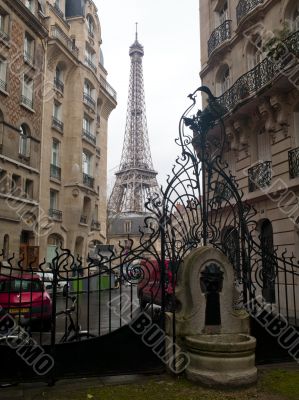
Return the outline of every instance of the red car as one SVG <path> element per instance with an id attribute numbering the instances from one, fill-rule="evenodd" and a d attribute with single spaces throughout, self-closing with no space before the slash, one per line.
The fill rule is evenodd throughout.
<path id="1" fill-rule="evenodd" d="M 29 273 L 19 274 L 20 275 L 8 276 L 0 275 L 0 304 L 4 310 L 14 317 L 22 325 L 28 325 L 32 326 L 36 323 L 41 323 L 42 327 L 46 330 L 50 329 L 52 313 L 52 301 L 49 295 L 45 289 L 42 281 L 39 275 Z"/>
<path id="2" fill-rule="evenodd" d="M 161 275 L 160 266 L 156 260 L 141 261 L 141 267 L 143 271 L 142 279 L 138 283 L 138 296 L 141 310 L 145 308 L 147 304 L 151 304 L 162 305 Z M 173 275 L 169 265 L 169 260 L 165 260 L 165 284 L 166 306 L 166 310 L 172 310 L 173 295 L 174 291 Z"/>

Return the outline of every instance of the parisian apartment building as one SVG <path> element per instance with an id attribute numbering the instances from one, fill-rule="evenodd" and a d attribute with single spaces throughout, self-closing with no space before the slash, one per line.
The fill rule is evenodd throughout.
<path id="1" fill-rule="evenodd" d="M 289 255 L 293 253 L 299 260 L 299 89 L 299 8 L 298 1 L 290 0 L 200 0 L 201 52 L 201 80 L 217 98 L 223 112 L 227 138 L 227 144 L 224 157 L 231 172 L 244 194 L 243 199 L 249 202 L 256 210 L 256 227 L 253 235 L 262 243 L 262 249 L 277 249 L 280 255 L 286 249 Z M 224 227 L 227 233 L 229 227 Z"/>
<path id="2" fill-rule="evenodd" d="M 85 260 L 91 247 L 106 242 L 107 200 L 107 130 L 109 115 L 116 106 L 116 91 L 108 84 L 102 49 L 102 32 L 97 8 L 91 0 L 0 0 L 0 225 L 0 246 L 3 250 L 2 259 L 6 260 L 14 254 L 15 260 L 21 258 L 23 267 L 35 267 L 43 260 L 49 261 L 55 256 L 57 247 L 64 247 Z"/>

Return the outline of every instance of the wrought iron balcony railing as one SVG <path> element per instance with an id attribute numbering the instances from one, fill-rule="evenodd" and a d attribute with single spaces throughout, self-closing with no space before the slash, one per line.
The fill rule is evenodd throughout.
<path id="1" fill-rule="evenodd" d="M 95 230 L 99 231 L 101 230 L 101 226 L 100 222 L 96 221 L 97 220 L 92 220 L 91 226 L 91 230 Z"/>
<path id="2" fill-rule="evenodd" d="M 94 178 L 90 176 L 87 174 L 83 173 L 83 183 L 84 185 L 89 187 L 90 188 L 94 188 Z"/>
<path id="3" fill-rule="evenodd" d="M 88 58 L 90 57 L 85 57 L 85 64 L 95 72 L 97 71 L 96 65 L 93 63 L 92 59 Z"/>
<path id="4" fill-rule="evenodd" d="M 249 192 L 252 192 L 256 190 L 265 188 L 271 184 L 272 176 L 272 174 L 271 161 L 267 161 L 260 163 L 248 169 L 248 182 Z"/>
<path id="5" fill-rule="evenodd" d="M 1 79 L 0 80 L 0 89 L 6 92 L 7 90 L 7 83 Z"/>
<path id="6" fill-rule="evenodd" d="M 87 216 L 81 215 L 80 219 L 80 223 L 83 224 L 87 224 Z"/>
<path id="7" fill-rule="evenodd" d="M 51 28 L 50 32 L 50 36 L 52 39 L 56 39 L 68 50 L 77 58 L 78 58 L 79 52 L 79 48 L 75 46 L 74 41 L 71 40 L 61 29 L 61 28 L 56 25 L 52 25 Z"/>
<path id="8" fill-rule="evenodd" d="M 83 138 L 87 139 L 89 141 L 93 144 L 95 145 L 96 143 L 96 136 L 95 136 L 89 131 L 83 129 L 82 134 Z"/>
<path id="9" fill-rule="evenodd" d="M 264 0 L 240 0 L 236 8 L 237 20 L 238 25 L 240 21 L 240 20 L 254 9 L 259 5 L 264 3 Z"/>
<path id="10" fill-rule="evenodd" d="M 52 164 L 50 166 L 50 177 L 54 178 L 58 180 L 61 180 L 61 168 L 59 166 Z"/>
<path id="11" fill-rule="evenodd" d="M 210 56 L 214 50 L 224 42 L 229 39 L 231 38 L 231 20 L 226 20 L 218 27 L 213 31 L 208 41 L 208 54 L 209 58 Z"/>
<path id="12" fill-rule="evenodd" d="M 52 120 L 52 127 L 60 131 L 61 132 L 65 131 L 64 130 L 64 123 L 55 117 L 53 115 Z"/>
<path id="13" fill-rule="evenodd" d="M 49 211 L 49 217 L 53 218 L 53 219 L 61 221 L 62 219 L 62 211 L 50 208 Z"/>
<path id="14" fill-rule="evenodd" d="M 295 57 L 299 57 L 299 31 L 292 34 L 281 43 L 281 48 L 280 49 L 282 56 L 276 60 L 268 57 L 254 67 L 254 68 L 243 75 L 225 92 L 221 96 L 217 98 L 218 103 L 222 106 L 224 115 L 234 109 L 239 103 L 249 96 L 257 92 L 267 85 L 271 83 L 273 79 L 283 72 L 289 67 L 293 66 Z M 289 54 L 286 53 L 288 49 Z"/>
<path id="15" fill-rule="evenodd" d="M 26 97 L 27 96 L 21 95 L 21 103 L 26 106 L 32 109 L 33 109 L 33 100 Z"/>
<path id="16" fill-rule="evenodd" d="M 218 202 L 227 201 L 232 197 L 232 193 L 228 185 L 224 182 L 218 181 L 215 186 L 214 196 L 217 200 Z"/>
<path id="17" fill-rule="evenodd" d="M 100 84 L 109 94 L 111 96 L 116 100 L 117 100 L 117 94 L 116 92 L 112 87 L 106 80 L 105 78 L 101 76 L 100 80 Z"/>
<path id="18" fill-rule="evenodd" d="M 94 99 L 88 94 L 84 92 L 83 95 L 83 100 L 86 105 L 93 109 L 95 109 L 96 105 L 96 103 Z"/>
<path id="19" fill-rule="evenodd" d="M 64 91 L 64 83 L 56 77 L 54 77 L 54 84 L 56 89 L 58 89 L 62 94 Z"/>
<path id="20" fill-rule="evenodd" d="M 289 166 L 289 170 L 290 178 L 292 179 L 296 177 L 299 177 L 299 147 L 294 149 L 293 149 L 288 152 Z"/>

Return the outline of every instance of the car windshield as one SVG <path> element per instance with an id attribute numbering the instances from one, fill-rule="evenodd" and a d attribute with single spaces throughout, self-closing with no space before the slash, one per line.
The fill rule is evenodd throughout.
<path id="1" fill-rule="evenodd" d="M 30 292 L 38 292 L 42 291 L 42 284 L 40 281 L 36 280 L 14 279 L 10 280 L 4 280 L 0 281 L 0 293 L 11 293 Z"/>

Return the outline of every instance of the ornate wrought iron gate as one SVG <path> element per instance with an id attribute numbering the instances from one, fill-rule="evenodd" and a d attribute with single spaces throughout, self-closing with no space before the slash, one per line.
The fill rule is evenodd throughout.
<path id="1" fill-rule="evenodd" d="M 0 358 L 8 360 L 0 366 L 0 379 L 7 381 L 37 377 L 51 381 L 65 376 L 106 373 L 119 373 L 159 371 L 165 367 L 165 313 L 175 314 L 180 305 L 175 296 L 177 271 L 189 252 L 200 245 L 212 246 L 224 252 L 234 266 L 235 294 L 234 308 L 236 313 L 247 311 L 253 315 L 257 307 L 267 305 L 268 311 L 285 323 L 298 328 L 298 264 L 285 253 L 279 254 L 273 246 L 263 247 L 256 233 L 255 211 L 243 198 L 243 194 L 223 158 L 227 143 L 222 116 L 225 112 L 207 88 L 200 88 L 190 96 L 192 103 L 181 119 L 178 143 L 180 152 L 165 189 L 148 199 L 146 206 L 150 214 L 145 218 L 138 243 L 129 240 L 129 248 L 120 247 L 118 255 L 111 250 L 108 257 L 101 256 L 85 261 L 74 257 L 68 250 L 60 249 L 50 265 L 43 264 L 38 267 L 41 279 L 51 292 L 51 301 L 36 283 L 36 270 L 20 261 L 13 268 L 13 259 L 8 260 L 8 267 L 0 267 L 0 290 L 2 342 Z M 208 106 L 202 111 L 191 112 L 197 104 L 197 95 L 200 91 L 208 94 Z M 16 325 L 9 326 L 10 314 L 14 320 L 31 327 L 31 335 Z M 171 348 L 175 359 L 176 327 L 173 321 Z M 54 365 L 47 371 L 45 354 L 50 356 Z M 3 334 L 5 328 L 9 332 L 11 347 Z M 76 322 L 70 324 L 70 314 Z M 175 370 L 175 361 L 169 367 Z M 50 270 L 51 278 L 46 282 Z M 33 324 L 39 324 L 38 328 L 33 328 Z M 58 291 L 64 291 L 65 297 Z"/>

